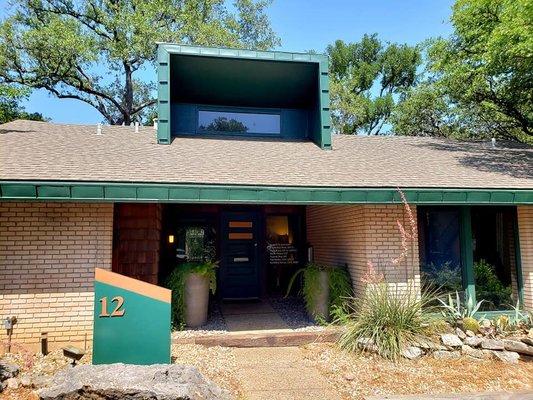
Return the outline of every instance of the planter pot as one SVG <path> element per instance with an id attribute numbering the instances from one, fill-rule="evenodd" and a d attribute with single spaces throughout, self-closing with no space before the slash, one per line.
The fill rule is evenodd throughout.
<path id="1" fill-rule="evenodd" d="M 319 292 L 313 302 L 310 312 L 312 317 L 316 320 L 320 320 L 329 321 L 329 275 L 327 271 L 321 270 L 319 273 Z"/>
<path id="2" fill-rule="evenodd" d="M 207 322 L 207 318 L 209 297 L 209 278 L 203 275 L 194 273 L 189 273 L 185 278 L 185 295 L 184 299 L 185 303 L 185 324 L 189 327 L 194 328 L 202 326 Z"/>

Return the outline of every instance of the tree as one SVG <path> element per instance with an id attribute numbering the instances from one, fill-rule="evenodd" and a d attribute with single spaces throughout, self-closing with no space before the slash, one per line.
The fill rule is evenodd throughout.
<path id="1" fill-rule="evenodd" d="M 385 125 L 389 123 L 390 116 L 400 96 L 415 84 L 417 75 L 417 68 L 421 62 L 420 53 L 417 47 L 409 46 L 405 44 L 389 44 L 385 45 L 375 35 L 364 35 L 360 42 L 348 43 L 338 40 L 327 48 L 330 61 L 331 91 L 332 111 L 334 128 L 338 133 L 354 134 L 358 133 L 373 134 L 382 133 Z"/>
<path id="2" fill-rule="evenodd" d="M 243 124 L 242 122 L 232 118 L 229 119 L 225 117 L 218 117 L 206 126 L 199 126 L 200 130 L 207 132 L 241 132 L 243 133 L 248 131 L 248 127 Z"/>
<path id="3" fill-rule="evenodd" d="M 6 123 L 18 119 L 22 119 L 40 121 L 45 121 L 48 120 L 39 113 L 29 113 L 19 104 L 20 100 L 27 96 L 27 91 L 17 88 L 4 85 L 0 85 L 0 124 Z"/>
<path id="4" fill-rule="evenodd" d="M 431 135 L 481 137 L 498 137 L 533 142 L 533 2 L 529 0 L 457 0 L 453 8 L 452 20 L 454 31 L 450 38 L 433 40 L 428 51 L 428 83 L 410 92 L 394 119 L 394 131 L 403 134 L 416 134 L 417 126 L 414 121 L 428 120 L 429 114 L 433 120 L 445 114 L 449 116 L 431 130 Z M 422 129 L 422 134 L 427 134 L 428 130 Z M 430 96 L 438 93 L 438 98 Z"/>
<path id="5" fill-rule="evenodd" d="M 78 99 L 96 108 L 109 124 L 129 124 L 134 120 L 144 120 L 155 103 L 154 94 L 155 82 L 145 82 L 138 78 L 139 73 L 155 62 L 156 42 L 162 41 L 201 45 L 210 45 L 267 49 L 279 44 L 279 40 L 273 32 L 265 11 L 271 0 L 235 0 L 232 5 L 223 0 L 16 0 L 15 14 L 0 25 L 0 81 L 19 84 L 32 88 L 43 88 L 59 98 Z"/>

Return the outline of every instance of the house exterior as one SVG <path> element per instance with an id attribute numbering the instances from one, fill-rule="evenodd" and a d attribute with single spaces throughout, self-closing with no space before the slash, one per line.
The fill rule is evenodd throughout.
<path id="1" fill-rule="evenodd" d="M 486 299 L 491 311 L 508 310 L 513 303 L 533 309 L 533 150 L 529 147 L 499 143 L 466 143 L 434 138 L 344 136 L 331 134 L 327 58 L 321 55 L 206 48 L 166 44 L 158 44 L 158 123 L 155 127 L 88 126 L 16 121 L 0 126 L 0 317 L 17 316 L 12 341 L 35 347 L 44 332 L 53 346 L 92 339 L 94 268 L 103 268 L 158 285 L 195 244 L 212 246 L 214 256 L 220 261 L 218 296 L 223 299 L 251 299 L 284 292 L 290 275 L 308 261 L 348 267 L 357 296 L 370 260 L 389 282 L 420 289 L 423 281 L 463 292 L 476 300 Z M 401 188 L 412 209 L 417 228 L 411 241 L 403 245 L 397 222 L 409 227 L 409 218 L 397 188 Z M 502 289 L 492 294 L 482 285 L 488 274 L 499 281 Z M 402 263 L 390 262 L 404 252 Z"/>

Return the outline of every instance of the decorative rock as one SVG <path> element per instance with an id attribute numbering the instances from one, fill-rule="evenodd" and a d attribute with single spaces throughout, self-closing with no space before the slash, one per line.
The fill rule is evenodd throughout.
<path id="1" fill-rule="evenodd" d="M 344 375 L 344 379 L 348 381 L 353 381 L 355 379 L 355 375 L 348 373 Z"/>
<path id="2" fill-rule="evenodd" d="M 522 338 L 521 341 L 527 345 L 532 346 L 533 346 L 533 339 L 531 338 Z"/>
<path id="3" fill-rule="evenodd" d="M 504 346 L 506 351 L 507 350 L 513 352 L 517 352 L 517 353 L 526 355 L 533 356 L 533 346 L 530 346 L 525 343 L 513 340 L 503 340 Z"/>
<path id="4" fill-rule="evenodd" d="M 436 351 L 433 353 L 433 357 L 436 359 L 456 359 L 460 358 L 460 352 L 458 351 Z"/>
<path id="5" fill-rule="evenodd" d="M 463 330 L 458 327 L 455 330 L 456 335 L 462 340 L 466 339 L 467 336 Z"/>
<path id="6" fill-rule="evenodd" d="M 418 347 L 414 346 L 409 346 L 402 351 L 402 356 L 406 358 L 411 360 L 420 357 L 423 353 L 422 349 Z"/>
<path id="7" fill-rule="evenodd" d="M 466 335 L 469 337 L 475 337 L 476 334 L 472 331 L 470 330 L 466 330 Z"/>
<path id="8" fill-rule="evenodd" d="M 420 338 L 416 340 L 416 346 L 421 348 L 421 349 L 434 351 L 439 350 L 447 350 L 447 348 L 446 347 L 427 338 Z"/>
<path id="9" fill-rule="evenodd" d="M 373 340 L 370 338 L 361 338 L 357 340 L 357 341 L 359 348 L 360 348 L 366 351 L 373 352 L 377 352 L 378 350 L 377 346 L 375 345 Z"/>
<path id="10" fill-rule="evenodd" d="M 464 342 L 467 345 L 473 347 L 478 347 L 483 341 L 483 339 L 479 337 L 475 336 L 471 337 L 467 337 Z"/>
<path id="11" fill-rule="evenodd" d="M 492 354 L 497 358 L 502 361 L 506 363 L 515 364 L 517 364 L 520 357 L 518 353 L 514 352 L 506 351 L 493 351 Z"/>
<path id="12" fill-rule="evenodd" d="M 16 377 L 18 374 L 20 369 L 17 365 L 8 363 L 6 362 L 0 361 L 0 382 L 8 379 Z"/>
<path id="13" fill-rule="evenodd" d="M 210 400 L 231 398 L 229 392 L 220 388 L 203 377 L 195 367 L 175 364 L 169 365 L 149 365 L 145 366 L 135 365 L 112 364 L 108 365 L 82 365 L 60 371 L 53 377 L 53 386 L 37 392 L 42 400 L 70 400 L 86 398 L 97 399 L 111 398 L 116 399 L 141 400 L 202 399 Z"/>
<path id="14" fill-rule="evenodd" d="M 503 341 L 495 339 L 483 339 L 481 343 L 481 347 L 484 349 L 493 350 L 503 350 L 505 349 Z"/>
<path id="15" fill-rule="evenodd" d="M 14 378 L 8 378 L 6 381 L 6 387 L 9 389 L 18 389 L 19 385 L 19 383 L 18 379 L 13 377 Z"/>
<path id="16" fill-rule="evenodd" d="M 492 357 L 492 352 L 488 350 L 475 349 L 467 345 L 463 345 L 461 349 L 461 353 L 464 355 L 475 358 L 480 359 L 491 359 Z"/>
<path id="17" fill-rule="evenodd" d="M 487 319 L 481 319 L 483 320 L 479 321 L 481 329 L 482 328 L 487 329 L 491 327 L 491 321 Z"/>
<path id="18" fill-rule="evenodd" d="M 444 345 L 451 347 L 460 347 L 464 344 L 463 343 L 457 335 L 453 334 L 442 334 L 441 336 L 441 340 Z"/>
<path id="19" fill-rule="evenodd" d="M 19 379 L 21 386 L 28 388 L 36 389 L 40 389 L 51 385 L 52 381 L 52 377 L 48 375 L 44 375 L 25 373 L 21 375 L 20 374 Z"/>

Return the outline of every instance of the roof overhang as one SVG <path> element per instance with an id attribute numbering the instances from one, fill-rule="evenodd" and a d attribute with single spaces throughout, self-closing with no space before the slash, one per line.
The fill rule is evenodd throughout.
<path id="1" fill-rule="evenodd" d="M 112 182 L 61 182 L 39 181 L 0 181 L 0 201 L 62 201 L 93 202 L 147 202 L 172 203 L 274 204 L 400 204 L 401 199 L 397 188 L 380 188 L 358 187 L 349 188 L 331 187 L 300 187 L 264 186 L 171 184 L 126 183 Z M 527 189 L 429 188 L 401 188 L 410 204 L 423 205 L 533 205 L 533 189 Z"/>

